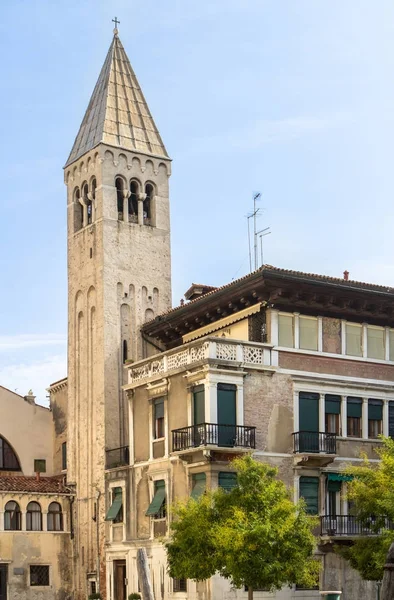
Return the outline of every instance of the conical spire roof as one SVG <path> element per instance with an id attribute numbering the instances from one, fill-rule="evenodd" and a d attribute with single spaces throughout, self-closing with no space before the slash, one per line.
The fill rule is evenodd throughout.
<path id="1" fill-rule="evenodd" d="M 116 30 L 106 58 L 72 149 L 67 161 L 66 166 L 99 144 L 103 143 L 120 148 L 168 158 L 168 154 L 162 141 L 138 82 Z"/>

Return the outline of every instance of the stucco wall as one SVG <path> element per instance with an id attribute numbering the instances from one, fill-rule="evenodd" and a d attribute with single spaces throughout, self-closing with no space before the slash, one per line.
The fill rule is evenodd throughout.
<path id="1" fill-rule="evenodd" d="M 13 448 L 20 462 L 23 475 L 34 475 L 34 459 L 46 459 L 46 475 L 54 475 L 53 458 L 53 434 L 52 415 L 49 409 L 35 404 L 31 404 L 22 397 L 15 393 L 0 386 L 0 433 Z"/>

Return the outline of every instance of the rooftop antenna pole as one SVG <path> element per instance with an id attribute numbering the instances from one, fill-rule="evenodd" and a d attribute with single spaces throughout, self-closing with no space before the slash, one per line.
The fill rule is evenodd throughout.
<path id="1" fill-rule="evenodd" d="M 254 210 L 253 214 L 254 220 L 254 268 L 256 271 L 257 267 L 258 260 L 257 243 L 257 234 L 256 230 L 257 226 L 257 214 L 259 210 L 258 207 L 256 210 L 256 204 L 257 200 L 261 197 L 261 192 L 256 192 L 253 197 L 254 203 Z"/>
<path id="2" fill-rule="evenodd" d="M 247 218 L 248 232 L 248 242 L 249 258 L 249 262 L 250 272 L 252 272 L 252 259 L 251 254 L 250 235 L 250 224 L 249 219 L 250 221 L 251 216 L 248 216 Z"/>
<path id="3" fill-rule="evenodd" d="M 260 249 L 261 261 L 261 265 L 262 267 L 264 263 L 263 256 L 263 237 L 267 236 L 267 235 L 271 234 L 270 227 L 268 227 L 264 229 L 257 232 L 258 237 L 259 235 L 260 241 Z"/>

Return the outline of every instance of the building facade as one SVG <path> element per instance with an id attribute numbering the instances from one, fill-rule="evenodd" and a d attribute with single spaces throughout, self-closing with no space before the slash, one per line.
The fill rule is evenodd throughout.
<path id="1" fill-rule="evenodd" d="M 55 467 L 53 448 L 55 433 L 50 410 L 36 404 L 32 393 L 24 397 L 4 388 L 0 388 L 0 600 L 68 600 L 72 591 L 72 548 L 71 544 L 72 528 L 71 511 L 72 497 L 60 469 Z"/>
<path id="2" fill-rule="evenodd" d="M 376 583 L 362 581 L 358 574 L 332 550 L 334 544 L 349 544 L 358 536 L 370 533 L 356 521 L 346 497 L 347 475 L 343 472 L 350 464 L 359 464 L 361 451 L 376 462 L 375 449 L 380 445 L 379 434 L 394 436 L 394 322 L 390 314 L 394 289 L 265 267 L 250 275 L 161 315 L 143 326 L 144 333 L 169 348 L 161 354 L 125 366 L 129 378 L 125 387 L 129 400 L 129 448 L 122 453 L 128 458 L 120 466 L 111 452 L 107 452 L 107 593 L 110 600 L 122 600 L 138 589 L 135 552 L 142 544 L 147 548 L 156 598 L 246 598 L 245 590 L 232 590 L 228 583 L 216 577 L 202 584 L 169 579 L 162 541 L 169 533 L 168 507 L 176 498 L 196 497 L 208 488 L 234 486 L 231 458 L 245 452 L 278 467 L 280 476 L 294 492 L 294 498 L 305 497 L 309 513 L 320 516 L 318 555 L 322 563 L 320 589 L 341 589 L 346 600 L 376 599 Z M 275 595 L 257 590 L 257 598 L 320 598 L 317 590 L 286 589 Z M 120 565 L 124 570 L 124 590 L 117 575 Z"/>

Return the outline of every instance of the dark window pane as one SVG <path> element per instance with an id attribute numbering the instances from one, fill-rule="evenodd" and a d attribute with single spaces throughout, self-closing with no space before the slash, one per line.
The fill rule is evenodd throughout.
<path id="1" fill-rule="evenodd" d="M 37 565 L 30 565 L 30 586 L 49 586 L 49 566 Z"/>

